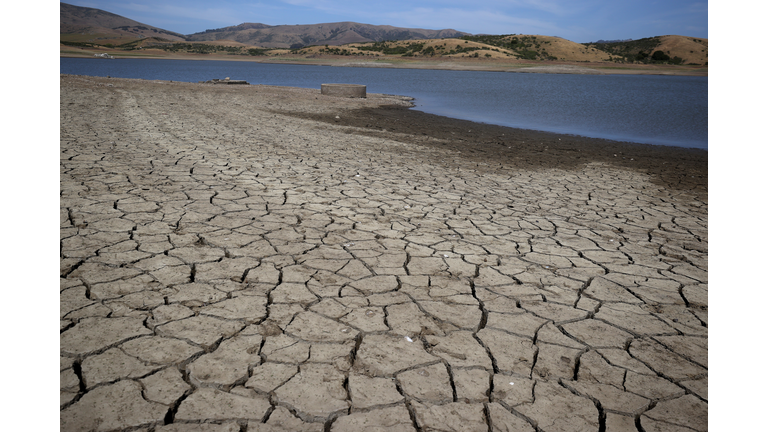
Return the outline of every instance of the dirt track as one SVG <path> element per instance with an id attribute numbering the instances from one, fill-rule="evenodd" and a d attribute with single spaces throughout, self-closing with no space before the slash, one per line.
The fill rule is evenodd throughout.
<path id="1" fill-rule="evenodd" d="M 324 97 L 316 90 L 258 86 L 227 86 L 68 76 L 61 75 L 61 294 L 61 430 L 224 431 L 488 430 L 553 431 L 707 431 L 708 394 L 707 153 L 701 151 L 617 143 L 477 124 L 406 110 L 407 98 L 377 95 L 361 100 Z"/>

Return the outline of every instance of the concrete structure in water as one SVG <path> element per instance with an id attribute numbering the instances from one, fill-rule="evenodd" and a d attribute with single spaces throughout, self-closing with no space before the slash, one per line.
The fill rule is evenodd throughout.
<path id="1" fill-rule="evenodd" d="M 228 77 L 224 78 L 226 79 L 213 79 L 206 81 L 199 81 L 199 83 L 216 84 L 225 84 L 230 85 L 234 84 L 239 85 L 249 85 L 248 81 L 242 80 L 232 80 Z"/>
<path id="2" fill-rule="evenodd" d="M 366 98 L 366 85 L 350 84 L 321 84 L 321 94 L 324 95 L 354 98 Z"/>

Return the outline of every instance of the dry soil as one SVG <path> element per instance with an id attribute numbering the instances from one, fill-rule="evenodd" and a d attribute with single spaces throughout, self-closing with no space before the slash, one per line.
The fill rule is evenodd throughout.
<path id="1" fill-rule="evenodd" d="M 706 431 L 708 417 L 707 152 L 628 144 L 483 125 L 410 111 L 408 97 L 370 94 L 365 100 L 328 97 L 313 89 L 180 83 L 61 75 L 60 82 L 60 223 L 61 243 L 60 316 L 61 430 L 136 431 Z"/>

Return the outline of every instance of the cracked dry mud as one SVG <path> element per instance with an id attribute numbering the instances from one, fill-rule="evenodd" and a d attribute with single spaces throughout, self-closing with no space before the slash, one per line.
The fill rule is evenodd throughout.
<path id="1" fill-rule="evenodd" d="M 316 90 L 257 86 L 219 86 L 61 75 L 60 316 L 60 430 L 133 431 L 701 431 L 707 430 L 707 153 L 677 149 L 630 145 L 474 124 L 408 111 L 406 98 L 374 94 L 363 100 L 324 97 Z"/>

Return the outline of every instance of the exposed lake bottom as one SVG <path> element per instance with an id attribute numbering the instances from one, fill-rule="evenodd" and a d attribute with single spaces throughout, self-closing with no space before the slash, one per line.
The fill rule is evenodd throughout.
<path id="1" fill-rule="evenodd" d="M 573 170 L 586 164 L 597 163 L 624 169 L 628 168 L 647 173 L 653 182 L 666 188 L 700 191 L 706 195 L 708 172 L 708 152 L 702 149 L 644 144 L 517 128 L 458 119 L 423 112 L 401 106 L 352 109 L 329 114 L 320 114 L 301 112 L 274 111 L 280 114 L 323 122 L 337 126 L 349 126 L 351 133 L 379 138 L 395 137 L 398 141 L 457 154 L 463 159 L 474 160 L 479 171 L 496 165 L 519 169 L 560 169 Z"/>
<path id="2" fill-rule="evenodd" d="M 61 75 L 59 96 L 60 314 L 60 430 L 182 430 L 192 423 L 227 429 L 315 430 L 535 430 L 541 424 L 565 430 L 597 431 L 607 429 L 668 430 L 671 424 L 707 431 L 708 395 L 708 207 L 705 151 L 569 137 L 455 120 L 407 109 L 403 98 L 370 93 L 368 98 L 323 97 L 318 90 L 291 87 L 214 85 Z"/>

